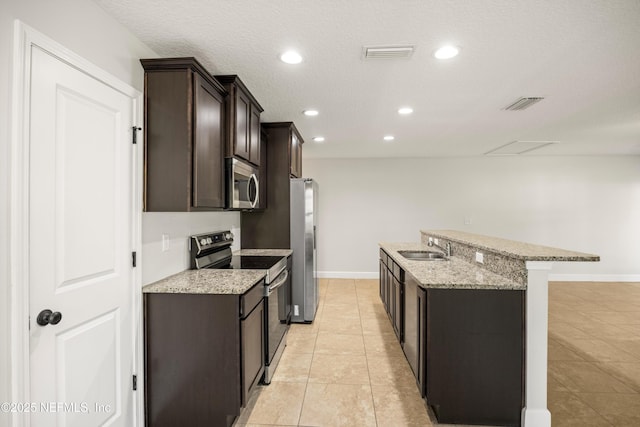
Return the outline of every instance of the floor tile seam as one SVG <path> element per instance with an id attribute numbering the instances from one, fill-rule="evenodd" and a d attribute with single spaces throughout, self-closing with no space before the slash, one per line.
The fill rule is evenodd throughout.
<path id="1" fill-rule="evenodd" d="M 369 386 L 371 395 L 371 399 L 373 411 L 374 416 L 375 426 L 378 427 L 378 416 L 376 408 L 375 400 L 373 396 L 373 390 L 371 380 L 371 370 L 369 366 L 369 360 L 366 354 L 367 350 L 365 345 L 365 362 L 367 367 L 367 371 L 369 382 Z"/>
<path id="2" fill-rule="evenodd" d="M 610 342 L 610 341 L 614 341 L 617 339 L 613 338 L 604 338 L 603 341 L 608 344 L 614 347 L 616 350 L 628 355 L 633 358 L 636 362 L 640 362 L 640 355 L 636 355 L 636 354 L 622 348 L 614 342 Z M 640 341 L 640 340 L 630 339 L 632 340 L 622 339 L 618 339 L 618 341 Z M 618 361 L 610 361 L 613 362 L 626 362 L 621 360 L 620 360 Z"/>
<path id="3" fill-rule="evenodd" d="M 636 382 L 635 380 L 631 378 L 626 376 L 626 372 L 620 373 L 616 371 L 609 372 L 608 370 L 604 370 L 604 368 L 599 366 L 599 368 L 615 379 L 621 382 L 625 385 L 634 390 L 636 394 L 640 394 L 640 383 Z M 640 364 L 640 363 L 628 362 L 611 362 L 614 363 L 623 363 Z M 607 365 L 607 362 L 597 362 L 603 364 Z"/>
<path id="4" fill-rule="evenodd" d="M 566 348 L 579 356 L 584 359 L 584 362 L 589 362 L 594 363 L 600 361 L 602 361 L 587 353 L 581 348 L 577 347 L 568 341 L 559 341 L 559 344 L 563 345 Z M 576 338 L 575 341 L 593 341 L 594 339 L 586 339 Z M 595 339 L 602 341 L 606 343 L 607 342 L 600 339 Z M 574 361 L 577 362 L 581 362 L 583 361 Z"/>
<path id="5" fill-rule="evenodd" d="M 563 392 L 558 392 L 569 395 L 577 400 L 595 413 L 601 417 L 602 417 L 602 414 L 586 402 L 584 400 L 580 399 L 577 392 L 570 390 Z M 563 399 L 564 402 L 568 399 Z M 552 413 L 552 417 L 553 419 L 553 415 Z M 547 406 L 549 406 L 548 403 Z"/>
<path id="6" fill-rule="evenodd" d="M 579 397 L 581 393 L 575 392 L 574 394 L 577 399 L 588 407 L 594 411 L 606 422 L 612 427 L 616 427 L 605 417 L 605 414 L 601 413 L 598 409 L 594 407 L 584 400 Z M 586 394 L 626 394 L 624 393 L 583 393 Z"/>
<path id="7" fill-rule="evenodd" d="M 302 403 L 300 407 L 299 415 L 298 416 L 298 420 L 296 424 L 298 426 L 300 426 L 301 421 L 301 417 L 304 409 L 306 398 L 307 400 L 307 393 L 309 382 L 309 375 L 306 382 L 305 383 L 305 388 L 303 396 Z"/>

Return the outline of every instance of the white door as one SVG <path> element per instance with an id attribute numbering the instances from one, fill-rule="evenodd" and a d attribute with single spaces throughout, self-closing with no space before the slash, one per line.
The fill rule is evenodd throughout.
<path id="1" fill-rule="evenodd" d="M 31 427 L 64 426 L 133 426 L 132 374 L 134 370 L 133 333 L 132 206 L 133 191 L 131 130 L 135 103 L 130 97 L 34 46 L 31 62 L 29 185 L 30 379 Z M 45 308 L 63 315 L 59 323 L 42 326 L 37 323 L 38 314 Z"/>

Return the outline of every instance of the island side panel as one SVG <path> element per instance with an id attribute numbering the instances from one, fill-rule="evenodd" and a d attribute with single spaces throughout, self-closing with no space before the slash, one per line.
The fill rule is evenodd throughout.
<path id="1" fill-rule="evenodd" d="M 427 403 L 433 407 L 439 422 L 444 423 L 519 426 L 524 397 L 524 317 L 525 291 L 482 290 L 468 289 L 459 290 L 427 289 Z"/>

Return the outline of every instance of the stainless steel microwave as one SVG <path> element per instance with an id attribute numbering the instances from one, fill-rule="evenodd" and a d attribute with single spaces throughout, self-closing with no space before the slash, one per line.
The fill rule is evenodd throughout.
<path id="1" fill-rule="evenodd" d="M 227 209 L 252 209 L 257 206 L 259 194 L 259 190 L 258 169 L 247 163 L 235 158 L 226 158 L 226 174 L 227 196 Z"/>

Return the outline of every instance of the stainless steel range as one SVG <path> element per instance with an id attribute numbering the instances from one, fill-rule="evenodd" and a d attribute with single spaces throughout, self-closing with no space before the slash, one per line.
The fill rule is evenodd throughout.
<path id="1" fill-rule="evenodd" d="M 220 231 L 190 236 L 189 243 L 191 269 L 211 268 L 216 269 L 239 269 L 266 270 L 264 295 L 265 301 L 265 374 L 263 380 L 264 384 L 269 384 L 286 344 L 286 338 L 291 320 L 291 262 L 290 258 L 279 256 L 247 255 L 233 255 L 231 248 L 234 235 L 229 231 Z"/>

